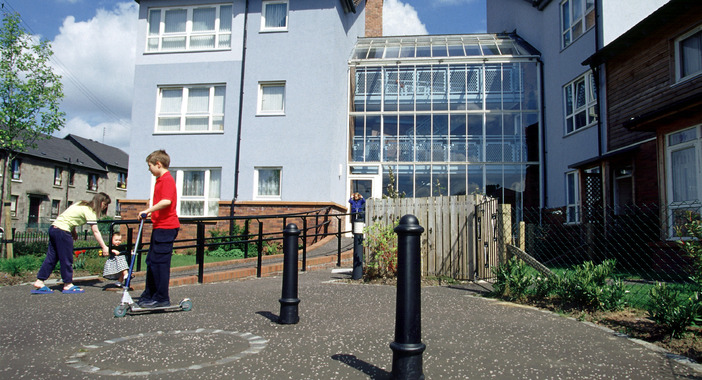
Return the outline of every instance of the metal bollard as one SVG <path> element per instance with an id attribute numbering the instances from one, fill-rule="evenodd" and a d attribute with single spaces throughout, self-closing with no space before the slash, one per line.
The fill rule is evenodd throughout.
<path id="1" fill-rule="evenodd" d="M 353 251 L 353 262 L 352 279 L 357 280 L 363 277 L 363 231 L 364 223 L 360 221 L 354 221 L 353 224 L 354 246 Z"/>
<path id="2" fill-rule="evenodd" d="M 393 350 L 392 379 L 424 380 L 422 355 L 426 347 L 421 341 L 421 298 L 420 237 L 424 230 L 419 224 L 417 218 L 413 215 L 405 215 L 400 220 L 399 225 L 394 229 L 398 236 L 398 262 L 396 312 L 395 341 L 391 343 L 389 347 Z"/>
<path id="3" fill-rule="evenodd" d="M 299 322 L 298 305 L 300 301 L 297 297 L 298 295 L 298 275 L 297 271 L 298 259 L 298 248 L 297 241 L 301 232 L 295 224 L 288 224 L 283 231 L 283 251 L 284 255 L 283 276 L 282 296 L 279 301 L 281 305 L 278 323 L 283 324 L 295 324 Z"/>

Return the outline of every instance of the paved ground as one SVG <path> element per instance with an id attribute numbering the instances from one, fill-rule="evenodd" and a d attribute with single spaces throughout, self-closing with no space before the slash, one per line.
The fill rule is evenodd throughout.
<path id="1" fill-rule="evenodd" d="M 396 289 L 391 286 L 353 284 L 343 281 L 350 276 L 326 269 L 299 274 L 299 324 L 278 325 L 282 278 L 277 276 L 171 288 L 172 300 L 190 297 L 194 306 L 192 311 L 142 315 L 114 318 L 113 311 L 120 301 L 121 293 L 102 291 L 103 283 L 96 280 L 80 284 L 87 290 L 85 294 L 64 294 L 30 295 L 31 284 L 0 288 L 0 348 L 0 379 L 116 379 L 117 375 L 155 379 L 388 379 L 392 366 L 392 351 L 388 346 L 394 339 Z M 427 345 L 423 357 L 423 372 L 428 379 L 680 379 L 702 378 L 698 365 L 692 365 L 598 327 L 549 313 L 475 296 L 480 286 L 463 287 L 422 287 L 422 342 Z"/>

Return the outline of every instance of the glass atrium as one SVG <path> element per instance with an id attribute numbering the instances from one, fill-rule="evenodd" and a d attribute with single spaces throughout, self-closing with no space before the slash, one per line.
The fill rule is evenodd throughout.
<path id="1" fill-rule="evenodd" d="M 351 82 L 349 172 L 353 190 L 354 178 L 377 176 L 385 195 L 393 173 L 396 190 L 408 197 L 421 197 L 481 193 L 497 197 L 518 207 L 539 205 L 540 184 L 540 158 L 539 55 L 534 49 L 514 36 L 489 34 L 468 35 L 414 36 L 363 38 L 359 40 L 349 61 Z"/>

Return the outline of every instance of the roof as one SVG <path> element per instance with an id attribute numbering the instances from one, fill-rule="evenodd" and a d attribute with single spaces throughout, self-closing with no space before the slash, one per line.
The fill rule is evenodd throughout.
<path id="1" fill-rule="evenodd" d="M 21 155 L 37 157 L 41 159 L 54 161 L 59 163 L 70 164 L 74 166 L 78 166 L 93 170 L 104 172 L 106 169 L 70 141 L 65 139 L 50 136 L 46 139 L 35 140 L 36 148 L 30 148 L 26 151 L 21 153 Z"/>
<path id="2" fill-rule="evenodd" d="M 553 0 L 524 0 L 532 4 L 532 6 L 538 9 L 538 10 L 542 10 Z"/>
<path id="3" fill-rule="evenodd" d="M 74 143 L 80 149 L 92 157 L 96 161 L 104 167 L 111 166 L 126 170 L 128 169 L 128 164 L 129 158 L 128 154 L 118 148 L 100 143 L 95 141 L 71 134 L 70 134 L 64 138 Z"/>
<path id="4" fill-rule="evenodd" d="M 602 48 L 583 62 L 583 65 L 598 65 L 618 55 L 638 41 L 649 38 L 653 32 L 663 25 L 669 24 L 688 11 L 691 7 L 699 4 L 699 0 L 671 0 L 659 8 L 619 37 Z"/>
<path id="5" fill-rule="evenodd" d="M 482 61 L 492 58 L 504 59 L 506 57 L 523 57 L 532 58 L 540 56 L 539 52 L 515 34 L 466 34 L 462 35 L 427 35 L 359 38 L 355 48 L 350 59 L 350 63 L 364 63 L 386 61 L 409 63 L 425 60 L 434 60 L 439 59 L 445 62 L 456 60 L 478 60 Z"/>

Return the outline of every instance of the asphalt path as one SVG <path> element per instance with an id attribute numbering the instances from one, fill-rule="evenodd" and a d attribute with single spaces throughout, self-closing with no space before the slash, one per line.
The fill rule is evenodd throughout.
<path id="1" fill-rule="evenodd" d="M 105 283 L 95 280 L 79 283 L 87 291 L 83 294 L 60 294 L 60 285 L 52 285 L 55 294 L 30 295 L 31 284 L 0 288 L 0 351 L 0 379 L 114 379 L 121 377 L 176 380 L 183 379 L 387 379 L 391 376 L 393 353 L 389 346 L 395 334 L 396 288 L 392 286 L 357 284 L 348 281 L 349 275 L 325 270 L 303 272 L 298 275 L 299 323 L 283 325 L 278 323 L 283 278 L 277 276 L 170 288 L 173 302 L 188 297 L 194 303 L 191 311 L 129 315 L 118 319 L 113 313 L 122 293 L 102 291 Z M 643 343 L 632 340 L 606 329 L 551 313 L 480 297 L 478 285 L 463 287 L 423 287 L 421 291 L 421 341 L 427 346 L 422 356 L 422 371 L 427 379 L 700 379 L 699 366 Z"/>

